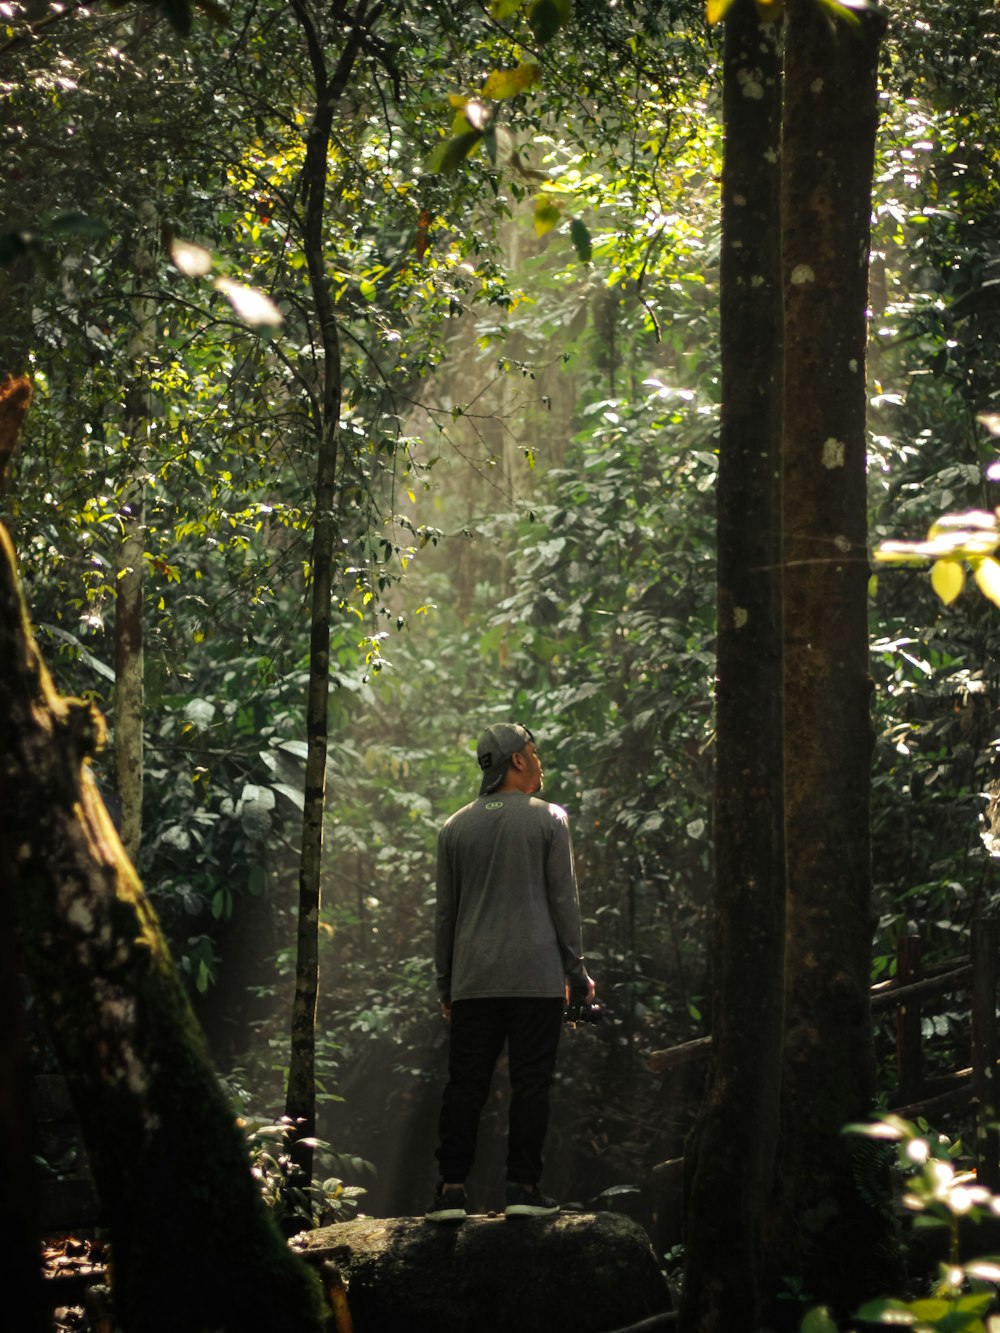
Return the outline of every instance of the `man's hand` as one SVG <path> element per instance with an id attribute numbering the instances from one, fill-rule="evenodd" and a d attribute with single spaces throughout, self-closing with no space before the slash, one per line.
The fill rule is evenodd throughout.
<path id="1" fill-rule="evenodd" d="M 449 1021 L 451 1017 L 451 1001 L 439 1000 L 441 1017 Z"/>

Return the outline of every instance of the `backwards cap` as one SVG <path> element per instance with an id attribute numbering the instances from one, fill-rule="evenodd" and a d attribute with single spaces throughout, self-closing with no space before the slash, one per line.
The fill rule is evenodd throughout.
<path id="1" fill-rule="evenodd" d="M 483 774 L 479 795 L 484 796 L 495 790 L 502 782 L 507 772 L 512 755 L 521 751 L 527 743 L 535 740 L 531 732 L 525 725 L 504 723 L 487 728 L 480 738 L 477 747 L 477 759 Z"/>

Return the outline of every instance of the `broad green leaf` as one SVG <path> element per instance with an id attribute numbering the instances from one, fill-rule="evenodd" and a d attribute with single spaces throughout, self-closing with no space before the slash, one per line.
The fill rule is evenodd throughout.
<path id="1" fill-rule="evenodd" d="M 470 129 L 438 144 L 427 159 L 425 170 L 429 173 L 446 173 L 456 169 L 460 164 L 478 144 L 483 137 L 481 131 Z"/>
<path id="2" fill-rule="evenodd" d="M 571 0 L 536 0 L 530 7 L 528 18 L 529 25 L 537 41 L 542 45 L 550 40 L 566 22 L 570 20 L 572 13 Z"/>
<path id="3" fill-rule="evenodd" d="M 710 25 L 714 25 L 722 20 L 735 0 L 707 0 L 706 7 L 706 15 L 707 21 Z"/>
<path id="4" fill-rule="evenodd" d="M 534 211 L 534 227 L 536 235 L 540 236 L 544 235 L 556 227 L 561 219 L 561 211 L 557 203 L 550 196 L 540 195 L 536 197 Z"/>
<path id="5" fill-rule="evenodd" d="M 283 322 L 283 316 L 277 307 L 266 294 L 257 289 L 240 284 L 226 277 L 219 277 L 213 285 L 226 296 L 238 317 L 250 326 L 278 326 Z"/>
<path id="6" fill-rule="evenodd" d="M 977 562 L 974 568 L 974 578 L 981 592 L 996 605 L 1000 606 L 1000 564 L 992 558 L 988 557 Z"/>
<path id="7" fill-rule="evenodd" d="M 570 235 L 579 259 L 585 263 L 590 261 L 592 257 L 592 247 L 590 235 L 586 226 L 580 218 L 573 218 L 570 225 Z"/>
<path id="8" fill-rule="evenodd" d="M 838 1333 L 837 1325 L 831 1316 L 826 1306 L 813 1308 L 805 1316 L 800 1325 L 800 1333 Z"/>
<path id="9" fill-rule="evenodd" d="M 490 7 L 490 15 L 494 20 L 501 21 L 512 16 L 523 6 L 525 0 L 492 0 Z"/>
<path id="10" fill-rule="evenodd" d="M 935 592 L 945 605 L 950 605 L 959 595 L 964 587 L 965 573 L 962 565 L 958 561 L 946 559 L 939 559 L 933 565 L 931 571 L 931 583 Z"/>
<path id="11" fill-rule="evenodd" d="M 105 236 L 108 232 L 108 225 L 104 220 L 78 212 L 64 212 L 53 218 L 49 224 L 49 230 L 56 235 L 67 235 L 97 238 Z"/>
<path id="12" fill-rule="evenodd" d="M 541 70 L 539 65 L 532 61 L 519 64 L 515 70 L 493 70 L 487 78 L 481 90 L 483 96 L 495 100 L 504 100 L 515 96 L 538 83 L 541 77 Z"/>
<path id="13" fill-rule="evenodd" d="M 855 1313 L 854 1317 L 865 1322 L 892 1324 L 899 1326 L 912 1326 L 917 1321 L 909 1305 L 896 1299 L 884 1298 L 865 1303 Z"/>

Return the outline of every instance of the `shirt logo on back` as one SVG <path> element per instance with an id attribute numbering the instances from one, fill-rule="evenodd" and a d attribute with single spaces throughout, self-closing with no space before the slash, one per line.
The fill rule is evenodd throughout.
<path id="1" fill-rule="evenodd" d="M 496 810 L 504 808 L 504 802 L 500 801 L 492 801 L 494 802 L 489 802 L 485 805 L 485 809 L 490 810 Z"/>

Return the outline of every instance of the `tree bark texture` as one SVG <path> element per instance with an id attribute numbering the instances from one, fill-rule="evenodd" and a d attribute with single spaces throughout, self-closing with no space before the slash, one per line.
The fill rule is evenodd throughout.
<path id="1" fill-rule="evenodd" d="M 118 789 L 121 802 L 121 840 L 131 861 L 136 863 L 141 842 L 144 777 L 144 628 L 145 476 L 148 464 L 148 433 L 151 419 L 149 364 L 156 347 L 157 316 L 154 296 L 158 239 L 158 216 L 155 206 L 146 199 L 138 207 L 139 227 L 133 264 L 132 324 L 128 352 L 131 377 L 126 390 L 123 436 L 129 463 L 129 475 L 119 516 L 122 527 L 122 539 L 118 557 L 114 633 L 115 669 L 114 712 L 114 735 Z"/>
<path id="2" fill-rule="evenodd" d="M 761 22 L 752 0 L 737 0 L 726 19 L 723 66 L 725 144 L 722 183 L 721 323 L 722 409 L 717 489 L 718 625 L 716 708 L 715 891 L 712 978 L 713 1068 L 707 1097 L 685 1155 L 686 1265 L 680 1327 L 694 1332 L 756 1333 L 758 1318 L 764 1211 L 773 1181 L 779 1118 L 782 1039 L 785 874 L 783 840 L 781 649 L 780 475 L 782 312 L 780 209 L 781 50 L 776 25 Z"/>
<path id="3" fill-rule="evenodd" d="M 615 1214 L 565 1214 L 550 1220 L 474 1217 L 457 1227 L 430 1225 L 422 1219 L 360 1219 L 302 1234 L 291 1241 L 297 1252 L 317 1266 L 332 1260 L 343 1273 L 354 1333 L 438 1333 L 442 1330 L 474 1329 L 476 1333 L 559 1333 L 607 1333 L 669 1309 L 669 1294 L 645 1232 L 631 1220 Z"/>
<path id="4" fill-rule="evenodd" d="M 328 74 L 325 50 L 305 0 L 292 1 L 305 40 L 314 81 L 316 104 L 307 139 L 302 182 L 305 205 L 303 243 L 311 291 L 316 308 L 323 356 L 323 376 L 320 397 L 311 404 L 316 441 L 315 503 L 310 561 L 311 599 L 309 684 L 306 705 L 307 751 L 299 877 L 295 990 L 291 1022 L 291 1049 L 286 1098 L 286 1114 L 298 1123 L 300 1141 L 315 1134 L 315 1028 L 319 981 L 319 926 L 327 776 L 330 631 L 336 529 L 335 504 L 342 385 L 339 331 L 326 268 L 324 229 L 329 147 L 335 105 L 345 91 L 366 34 L 366 2 L 362 0 L 333 75 Z M 313 1153 L 306 1142 L 297 1142 L 292 1150 L 300 1166 L 311 1176 Z"/>
<path id="5" fill-rule="evenodd" d="M 871 14 L 838 19 L 815 0 L 789 0 L 786 9 L 785 86 L 782 177 L 785 326 L 783 473 L 784 559 L 784 681 L 787 875 L 786 1041 L 783 1077 L 781 1272 L 799 1274 L 814 1297 L 846 1312 L 885 1283 L 889 1224 L 879 1208 L 857 1189 L 845 1124 L 870 1113 L 876 1086 L 868 999 L 872 921 L 869 804 L 872 736 L 868 666 L 865 349 L 871 197 L 877 112 L 876 70 L 882 20 Z"/>
<path id="6" fill-rule="evenodd" d="M 35 645 L 16 575 L 13 550 L 6 530 L 0 527 L 0 895 L 0 920 L 14 924 L 22 963 L 35 991 L 74 1100 L 113 1243 L 116 1314 L 126 1333 L 195 1333 L 207 1328 L 239 1333 L 320 1333 L 326 1317 L 319 1283 L 290 1253 L 267 1214 L 250 1171 L 244 1142 L 219 1084 L 149 902 L 115 832 L 89 769 L 89 756 L 103 742 L 103 721 L 91 704 L 58 696 Z M 178 1277 L 164 1279 L 165 1262 Z"/>

